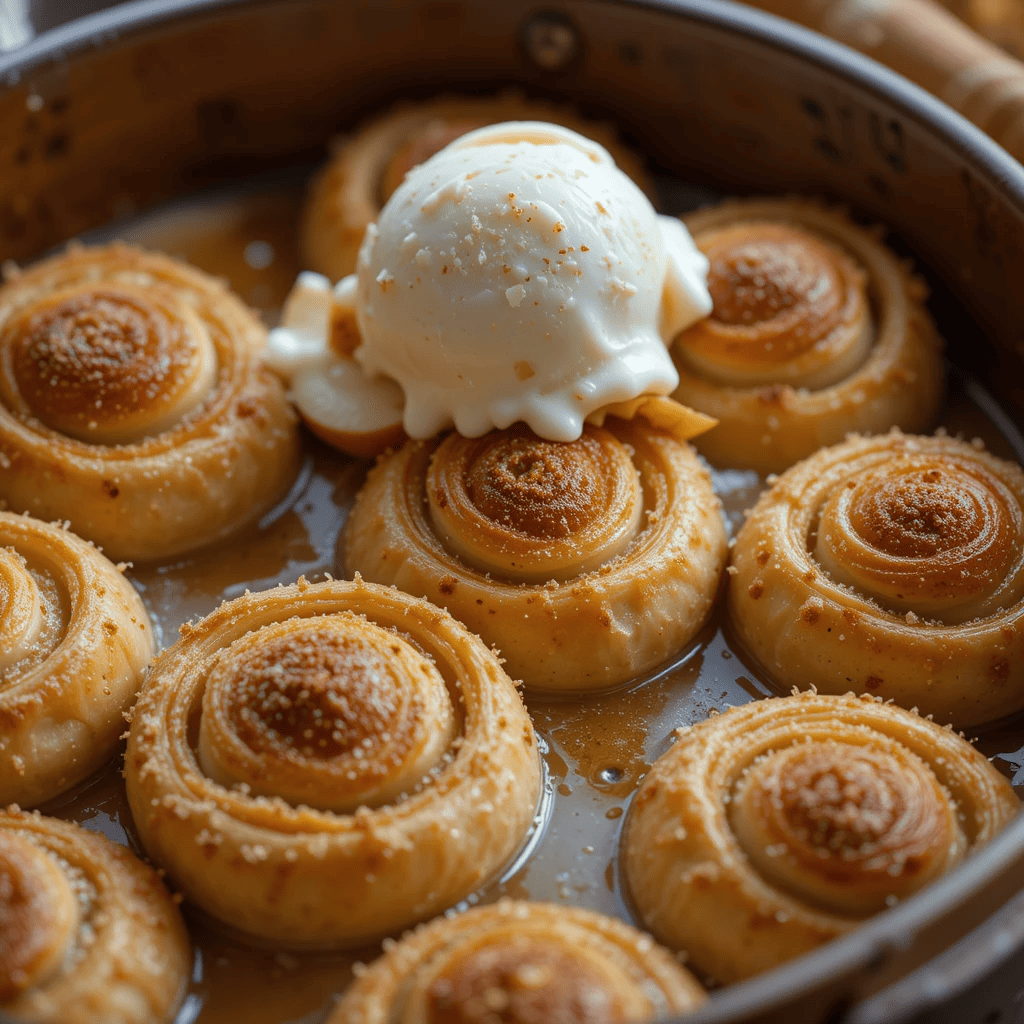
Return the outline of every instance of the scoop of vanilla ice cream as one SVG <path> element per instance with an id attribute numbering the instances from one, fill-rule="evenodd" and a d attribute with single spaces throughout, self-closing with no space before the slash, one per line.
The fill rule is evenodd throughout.
<path id="1" fill-rule="evenodd" d="M 605 148 L 568 129 L 547 123 L 513 122 L 488 126 L 463 136 L 409 173 L 366 233 L 359 258 L 356 312 L 362 343 L 354 355 L 366 372 L 395 378 L 405 393 L 404 429 L 413 437 L 428 437 L 454 425 L 462 435 L 472 437 L 523 420 L 544 439 L 567 441 L 580 437 L 585 416 L 605 405 L 647 394 L 669 394 L 679 383 L 666 346 L 679 331 L 711 311 L 706 283 L 707 263 L 678 219 L 659 216 L 641 190 L 615 164 Z"/>

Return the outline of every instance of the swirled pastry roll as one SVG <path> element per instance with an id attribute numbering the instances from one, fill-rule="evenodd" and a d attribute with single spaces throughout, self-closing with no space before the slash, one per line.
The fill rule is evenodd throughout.
<path id="1" fill-rule="evenodd" d="M 95 548 L 61 527 L 18 515 L 0 512 L 0 807 L 14 801 L 28 807 L 46 801 L 95 772 L 115 755 L 124 726 L 123 714 L 130 707 L 141 684 L 143 673 L 155 650 L 150 619 L 136 591 L 113 564 Z"/>
<path id="2" fill-rule="evenodd" d="M 407 935 L 367 969 L 346 992 L 327 1024 L 464 1024 L 500 1021 L 510 1024 L 531 1024 L 542 1021 L 581 1024 L 637 1024 L 695 1009 L 707 999 L 701 985 L 670 954 L 641 933 L 619 921 L 596 912 L 554 904 L 506 901 L 476 908 L 454 917 L 439 919 Z"/>
<path id="3" fill-rule="evenodd" d="M 852 929 L 870 915 L 912 895 L 993 838 L 1020 809 L 1014 791 L 988 760 L 954 732 L 877 698 L 807 694 L 756 701 L 681 730 L 676 744 L 654 764 L 631 805 L 621 852 L 629 890 L 645 927 L 670 948 L 686 950 L 695 966 L 723 983 L 743 979 L 786 961 Z"/>
<path id="4" fill-rule="evenodd" d="M 604 145 L 619 166 L 653 198 L 654 189 L 638 156 L 622 144 L 615 131 L 604 124 L 583 119 L 562 107 L 541 101 L 529 101 L 514 94 L 488 97 L 448 97 L 401 105 L 367 122 L 352 135 L 340 139 L 328 164 L 315 179 L 300 224 L 300 248 L 306 265 L 336 282 L 354 270 L 366 227 L 377 219 L 381 208 L 411 169 L 469 131 L 502 121 L 548 121 L 570 128 Z"/>
<path id="5" fill-rule="evenodd" d="M 517 692 L 494 655 L 442 610 L 393 590 L 354 581 L 283 587 L 233 600 L 190 628 L 155 662 L 134 712 L 126 760 L 127 795 L 141 840 L 153 859 L 168 870 L 190 900 L 245 933 L 295 948 L 354 946 L 399 930 L 449 907 L 497 872 L 522 842 L 532 822 L 539 794 L 540 764 L 534 732 Z"/>
<path id="6" fill-rule="evenodd" d="M 266 333 L 254 315 L 217 281 L 177 261 L 120 244 L 90 248 L 76 247 L 16 275 L 0 289 L 0 496 L 14 511 L 27 511 L 41 518 L 67 520 L 78 533 L 120 560 L 165 558 L 199 546 L 239 528 L 268 507 L 288 485 L 297 470 L 298 438 L 294 417 L 278 380 L 259 366 Z"/>
<path id="7" fill-rule="evenodd" d="M 182 918 L 156 873 L 123 847 L 75 825 L 12 807 L 0 812 L 0 1013 L 6 1019 L 44 1024 L 160 1024 L 172 1020 L 183 999 L 192 964 L 190 945 Z"/>
<path id="8" fill-rule="evenodd" d="M 674 398 L 719 420 L 719 424 L 695 443 L 713 463 L 776 472 L 853 432 L 880 433 L 896 426 L 907 431 L 929 430 L 936 418 L 942 395 L 941 341 L 924 306 L 925 287 L 875 235 L 853 224 L 842 213 L 794 198 L 729 202 L 682 218 L 710 263 L 708 282 L 714 305 L 711 316 L 679 334 L 671 351 L 681 379 Z"/>
<path id="9" fill-rule="evenodd" d="M 895 433 L 873 438 L 856 438 L 822 451 L 787 471 L 761 499 L 736 538 L 728 594 L 731 622 L 743 645 L 781 686 L 816 687 L 823 692 L 866 691 L 963 727 L 1000 718 L 1024 707 L 1024 471 L 970 444 L 944 436 L 918 437 Z"/>
<path id="10" fill-rule="evenodd" d="M 468 440 L 454 432 L 440 442 L 413 442 L 379 460 L 361 491 L 349 519 L 344 544 L 345 569 L 441 604 L 501 653 L 508 673 L 535 689 L 565 692 L 598 691 L 629 681 L 679 652 L 692 638 L 710 612 L 725 559 L 725 531 L 708 475 L 690 447 L 643 422 L 608 417 L 603 428 L 587 424 L 579 441 L 567 443 L 544 441 L 522 426 Z"/>

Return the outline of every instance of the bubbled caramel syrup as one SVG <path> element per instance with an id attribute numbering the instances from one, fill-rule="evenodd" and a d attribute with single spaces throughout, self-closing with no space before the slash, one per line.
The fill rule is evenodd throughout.
<path id="1" fill-rule="evenodd" d="M 504 895 L 584 906 L 632 921 L 620 884 L 618 840 L 629 799 L 652 762 L 669 747 L 674 728 L 773 692 L 745 666 L 717 614 L 673 665 L 621 690 L 584 701 L 547 701 L 528 697 L 527 704 L 539 736 L 548 774 L 540 824 L 507 872 L 467 902 L 487 902 Z M 334 573 L 338 537 L 368 465 L 343 457 L 306 432 L 304 467 L 290 493 L 256 525 L 230 541 L 166 565 L 136 567 L 128 572 L 151 613 L 161 648 L 174 643 L 181 623 L 205 615 L 223 601 L 305 576 L 313 582 Z M 243 192 L 223 193 L 162 209 L 95 239 L 119 238 L 169 253 L 223 278 L 272 325 L 299 269 L 295 239 L 304 177 Z M 379 948 L 330 955 L 253 948 L 187 905 L 184 909 L 195 951 L 193 980 L 176 1024 L 279 1024 L 283 1021 L 319 1024 L 350 978 L 353 963 L 373 960 Z M 98 778 L 42 809 L 142 851 L 131 822 L 118 762 Z M 942 421 L 950 432 L 982 438 L 994 454 L 1024 461 L 1024 440 L 1008 441 L 978 403 L 955 379 Z M 713 475 L 733 535 L 764 484 L 755 472 L 724 470 Z M 980 745 L 1024 792 L 1024 755 L 1019 728 L 988 733 Z"/>

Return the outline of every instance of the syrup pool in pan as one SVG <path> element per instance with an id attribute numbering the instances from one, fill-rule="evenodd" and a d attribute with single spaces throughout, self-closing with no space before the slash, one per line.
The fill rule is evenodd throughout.
<path id="1" fill-rule="evenodd" d="M 581 701 L 527 701 L 546 762 L 545 794 L 532 836 L 505 874 L 466 902 L 490 901 L 503 895 L 582 905 L 631 920 L 619 886 L 618 838 L 628 801 L 650 764 L 668 748 L 674 728 L 773 692 L 743 664 L 717 614 L 675 663 L 617 692 Z M 127 572 L 149 608 L 161 647 L 174 643 L 181 623 L 205 615 L 223 600 L 305 576 L 313 582 L 335 572 L 338 536 L 368 466 L 335 452 L 306 432 L 303 469 L 288 495 L 258 523 L 233 540 L 172 563 L 133 567 Z M 304 174 L 184 200 L 86 238 L 88 242 L 119 238 L 174 255 L 227 280 L 233 289 L 272 326 L 299 267 L 294 236 L 305 183 Z M 284 1024 L 318 1024 L 350 977 L 354 964 L 374 958 L 375 948 L 339 954 L 298 953 L 252 948 L 186 905 L 185 911 L 195 949 L 192 984 L 175 1024 Z M 1024 436 L 977 383 L 953 369 L 942 424 L 949 432 L 982 439 L 994 454 L 1024 462 Z M 119 762 L 95 780 L 43 808 L 141 851 L 130 820 Z M 724 470 L 713 474 L 733 534 L 765 483 L 756 473 Z M 979 743 L 1024 795 L 1024 734 L 1019 726 L 991 730 Z M 665 208 L 678 212 L 715 198 L 670 181 L 664 191 Z"/>

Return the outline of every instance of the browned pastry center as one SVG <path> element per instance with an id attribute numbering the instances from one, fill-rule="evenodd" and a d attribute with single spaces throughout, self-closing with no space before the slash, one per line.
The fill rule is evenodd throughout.
<path id="1" fill-rule="evenodd" d="M 447 547 L 467 564 L 506 579 L 540 582 L 582 575 L 621 553 L 637 532 L 643 501 L 641 486 L 627 448 L 608 431 L 588 424 L 578 441 L 565 443 L 543 440 L 522 426 L 470 440 L 451 433 L 437 450 L 430 466 L 427 483 L 431 522 Z"/>
<path id="2" fill-rule="evenodd" d="M 543 440 L 524 430 L 520 433 L 490 435 L 466 455 L 465 491 L 474 507 L 487 519 L 526 536 L 556 539 L 565 538 L 587 524 L 596 509 L 606 505 L 612 461 L 592 434 L 584 434 L 571 451 L 562 443 Z"/>
<path id="3" fill-rule="evenodd" d="M 963 840 L 947 799 L 930 769 L 918 758 L 897 748 L 881 749 L 849 743 L 826 742 L 800 743 L 762 756 L 749 767 L 737 785 L 729 817 L 746 852 L 765 877 L 816 906 L 859 916 L 883 908 L 889 900 L 907 896 L 948 866 Z"/>
<path id="4" fill-rule="evenodd" d="M 843 376 L 867 354 L 870 324 L 865 291 L 865 276 L 850 257 L 826 239 L 790 224 L 767 222 L 736 223 L 697 234 L 696 241 L 709 260 L 708 286 L 714 304 L 711 316 L 680 334 L 678 348 L 699 372 L 724 383 L 747 384 L 790 383 L 818 389 Z"/>
<path id="5" fill-rule="evenodd" d="M 957 486 L 941 468 L 918 470 L 881 487 L 847 486 L 850 524 L 862 538 L 873 547 L 901 557 L 940 557 L 948 551 L 961 548 L 979 535 L 984 519 L 981 508 L 985 495 Z"/>
<path id="6" fill-rule="evenodd" d="M 546 1024 L 555 1020 L 562 1024 L 620 1024 L 628 1019 L 620 997 L 607 987 L 605 974 L 597 964 L 575 955 L 565 944 L 545 940 L 537 936 L 518 937 L 498 935 L 494 941 L 478 947 L 464 957 L 455 959 L 431 984 L 426 994 L 427 1024 Z"/>
<path id="7" fill-rule="evenodd" d="M 62 640 L 70 613 L 68 598 L 50 574 L 37 568 L 33 573 L 24 557 L 13 547 L 0 548 L 0 681 L 11 682 L 45 660 Z"/>
<path id="8" fill-rule="evenodd" d="M 331 759 L 354 751 L 370 752 L 398 710 L 395 692 L 378 684 L 390 671 L 379 652 L 356 637 L 342 636 L 312 626 L 300 633 L 292 633 L 245 652 L 230 666 L 231 722 L 239 739 L 255 752 L 272 751 L 282 757 Z"/>
<path id="9" fill-rule="evenodd" d="M 763 238 L 739 239 L 735 245 L 724 244 L 713 248 L 707 253 L 711 264 L 707 282 L 713 301 L 712 317 L 721 323 L 733 326 L 764 322 L 783 316 L 801 303 L 809 308 L 810 318 L 793 323 L 791 334 L 785 339 L 784 348 L 791 352 L 815 341 L 814 327 L 834 317 L 843 296 L 842 282 L 827 259 L 821 244 L 808 237 L 800 237 L 790 230 L 775 226 L 771 234 L 782 236 L 772 239 Z"/>
<path id="10" fill-rule="evenodd" d="M 439 764 L 454 733 L 454 718 L 446 686 L 434 667 L 403 639 L 352 614 L 338 614 L 317 619 L 295 619 L 266 626 L 223 650 L 210 671 L 204 694 L 199 744 L 200 763 L 209 777 L 224 786 L 243 785 L 252 793 L 278 797 L 291 803 L 339 811 L 383 805 L 404 792 L 412 792 Z"/>
<path id="11" fill-rule="evenodd" d="M 814 552 L 816 557 L 837 581 L 851 586 L 895 612 L 909 609 L 939 621 L 956 622 L 981 614 L 992 601 L 1010 597 L 1000 593 L 1004 582 L 1021 558 L 1021 511 L 1004 484 L 982 467 L 950 460 L 918 458 L 902 465 L 882 465 L 845 482 L 831 493 L 822 510 Z"/>
<path id="12" fill-rule="evenodd" d="M 97 443 L 129 443 L 158 432 L 197 403 L 193 391 L 210 372 L 197 322 L 169 296 L 151 288 L 144 293 L 126 288 L 84 286 L 51 296 L 31 307 L 9 325 L 3 345 L 9 352 L 12 376 L 29 413 L 58 433 Z"/>
<path id="13" fill-rule="evenodd" d="M 907 898 L 954 867 L 986 843 L 1019 812 L 1020 804 L 1007 780 L 959 734 L 892 703 L 866 696 L 818 694 L 810 690 L 787 697 L 751 701 L 679 731 L 676 743 L 652 765 L 631 804 L 623 838 L 623 869 L 642 924 L 670 948 L 686 952 L 695 965 L 726 984 L 775 967 L 859 926 L 866 917 Z"/>

